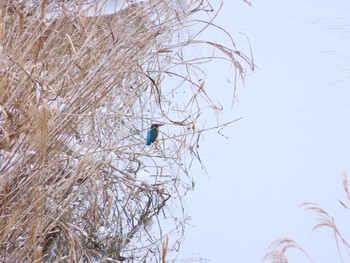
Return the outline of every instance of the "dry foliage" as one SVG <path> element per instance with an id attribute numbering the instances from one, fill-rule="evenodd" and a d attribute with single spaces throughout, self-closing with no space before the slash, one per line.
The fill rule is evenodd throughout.
<path id="1" fill-rule="evenodd" d="M 314 213 L 318 216 L 318 222 L 313 229 L 316 230 L 322 228 L 328 228 L 333 232 L 340 261 L 345 263 L 342 251 L 346 252 L 346 254 L 350 255 L 350 246 L 348 241 L 342 234 L 336 224 L 334 219 L 328 212 L 318 205 L 314 203 L 310 202 L 306 202 L 301 205 L 307 208 L 305 209 Z M 286 238 L 282 238 L 273 242 L 270 246 L 269 251 L 264 258 L 264 260 L 274 263 L 288 263 L 288 258 L 285 251 L 292 249 L 291 248 L 301 252 L 312 262 L 312 260 L 305 250 L 294 241 Z M 338 201 L 344 208 L 349 209 L 350 201 L 350 195 L 348 185 L 348 180 L 346 175 L 344 172 L 343 181 L 343 185 L 344 191 L 346 195 L 346 202 Z"/>
<path id="2" fill-rule="evenodd" d="M 206 44 L 221 52 L 223 58 L 233 64 L 238 76 L 244 76 L 241 61 L 253 68 L 252 62 L 232 45 L 233 50 L 213 42 L 199 40 L 200 33 L 213 23 L 210 19 L 202 23 L 198 32 L 191 34 L 187 29 L 193 25 L 192 17 L 198 13 L 215 13 L 206 0 L 158 0 L 127 4 L 108 15 L 104 13 L 105 5 L 103 1 L 33 1 L 1 1 L 0 15 L 0 262 L 42 261 L 87 262 L 118 261 L 139 262 L 147 258 L 155 262 L 164 262 L 176 245 L 183 232 L 184 219 L 173 218 L 172 200 L 179 200 L 191 183 L 190 177 L 185 177 L 194 158 L 199 158 L 197 151 L 200 132 L 196 125 L 204 106 L 219 110 L 206 94 L 203 81 L 205 74 L 200 69 L 201 63 L 210 62 L 214 57 L 187 58 L 185 52 L 188 46 Z M 145 132 L 152 122 L 164 123 L 158 144 L 145 147 Z M 177 236 L 172 240 L 167 237 L 172 234 Z"/>
<path id="3" fill-rule="evenodd" d="M 286 252 L 291 249 L 295 249 L 301 252 L 307 257 L 309 258 L 308 254 L 294 241 L 290 239 L 285 238 L 281 238 L 281 239 L 274 241 L 269 247 L 270 251 L 268 252 L 264 258 L 264 259 L 273 263 L 288 263 L 288 259 L 286 255 Z M 312 263 L 311 259 L 310 260 Z"/>

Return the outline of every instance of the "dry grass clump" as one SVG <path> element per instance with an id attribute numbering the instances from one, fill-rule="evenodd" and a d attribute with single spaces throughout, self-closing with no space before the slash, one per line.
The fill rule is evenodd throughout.
<path id="1" fill-rule="evenodd" d="M 222 57 L 234 65 L 239 76 L 244 74 L 239 60 L 250 63 L 249 59 L 239 52 L 209 41 L 198 40 L 199 33 L 192 35 L 188 32 L 192 16 L 197 13 L 213 11 L 208 1 L 158 0 L 123 5 L 109 15 L 105 14 L 106 3 L 102 1 L 33 1 L 2 1 L 0 12 L 0 262 L 44 261 L 85 262 L 118 261 L 139 262 L 147 258 L 155 262 L 164 262 L 182 232 L 183 220 L 174 220 L 169 202 L 175 194 L 178 200 L 191 183 L 191 179 L 178 177 L 187 173 L 191 162 L 186 162 L 186 155 L 192 160 L 198 154 L 196 149 L 200 130 L 195 126 L 204 104 L 218 110 L 205 93 L 203 80 L 204 75 L 199 66 L 209 58 L 188 60 L 182 52 L 192 44 L 208 44 L 222 51 Z M 145 148 L 145 132 L 152 122 L 167 123 L 162 128 L 158 144 Z M 171 234 L 178 236 L 172 240 L 167 237 Z"/>
<path id="2" fill-rule="evenodd" d="M 308 202 L 301 205 L 307 208 L 305 209 L 314 213 L 318 216 L 318 223 L 314 226 L 314 230 L 322 228 L 328 228 L 333 232 L 340 261 L 345 263 L 343 253 L 350 255 L 350 246 L 348 241 L 343 235 L 337 226 L 334 219 L 328 212 L 318 205 L 312 202 Z M 300 246 L 294 241 L 286 238 L 282 238 L 275 241 L 269 246 L 269 251 L 264 258 L 264 260 L 274 263 L 288 263 L 288 258 L 286 252 L 291 249 L 294 249 L 301 252 L 312 262 L 313 262 L 311 258 L 304 249 Z M 339 200 L 340 204 L 349 210 L 350 198 L 350 194 L 348 186 L 348 180 L 346 174 L 344 174 L 343 181 L 343 187 L 346 195 L 348 206 L 343 202 Z"/>
<path id="3" fill-rule="evenodd" d="M 274 263 L 288 263 L 288 258 L 286 254 L 287 250 L 294 249 L 301 252 L 308 258 L 309 258 L 308 254 L 294 241 L 290 239 L 285 238 L 281 238 L 273 242 L 269 247 L 270 251 L 268 252 L 264 258 L 265 261 L 268 261 Z"/>

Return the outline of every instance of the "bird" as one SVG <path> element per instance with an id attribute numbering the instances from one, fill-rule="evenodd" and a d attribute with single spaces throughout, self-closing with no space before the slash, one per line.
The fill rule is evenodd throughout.
<path id="1" fill-rule="evenodd" d="M 147 138 L 146 145 L 151 145 L 151 143 L 153 143 L 156 139 L 158 135 L 159 131 L 160 130 L 158 130 L 160 126 L 165 125 L 163 124 L 152 124 L 149 130 L 148 129 Z"/>

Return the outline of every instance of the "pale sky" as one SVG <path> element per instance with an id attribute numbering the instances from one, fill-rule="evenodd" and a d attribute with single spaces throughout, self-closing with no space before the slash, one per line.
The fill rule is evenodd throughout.
<path id="1" fill-rule="evenodd" d="M 214 131 L 205 134 L 200 148 L 202 160 L 206 165 L 209 176 L 199 168 L 194 171 L 197 187 L 186 199 L 188 213 L 192 218 L 191 224 L 195 227 L 188 227 L 178 260 L 189 258 L 205 259 L 211 262 L 261 262 L 270 244 L 278 238 L 291 238 L 307 251 L 315 263 L 340 262 L 332 232 L 327 229 L 312 231 L 312 227 L 317 224 L 316 215 L 306 211 L 298 205 L 304 202 L 315 202 L 334 216 L 335 221 L 349 242 L 349 212 L 340 205 L 337 199 L 346 200 L 342 187 L 342 173 L 350 170 L 350 3 L 346 0 L 326 1 L 253 1 L 253 7 L 248 7 L 242 0 L 226 1 L 223 9 L 216 22 L 232 34 L 240 50 L 249 53 L 246 37 L 250 38 L 255 62 L 258 67 L 254 74 L 247 74 L 245 87 L 240 85 L 237 94 L 239 101 L 230 109 L 232 92 L 226 78 L 227 64 L 218 70 L 218 63 L 209 68 L 206 89 L 220 100 L 225 109 L 220 117 L 223 122 L 239 117 L 244 119 L 221 131 L 228 139 L 224 138 Z M 290 251 L 290 262 L 311 262 L 296 251 Z M 213 39 L 221 43 L 227 41 L 211 31 Z M 349 255 L 344 254 L 345 263 L 350 261 Z"/>

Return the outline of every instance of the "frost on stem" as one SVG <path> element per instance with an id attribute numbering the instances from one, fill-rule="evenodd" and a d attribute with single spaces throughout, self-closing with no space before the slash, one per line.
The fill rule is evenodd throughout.
<path id="1" fill-rule="evenodd" d="M 173 250 L 183 233 L 185 218 L 176 219 L 172 205 L 179 200 L 192 185 L 188 170 L 194 159 L 199 158 L 197 147 L 200 131 L 196 126 L 204 107 L 218 108 L 206 93 L 201 79 L 206 79 L 200 65 L 215 58 L 190 58 L 184 52 L 193 44 L 200 45 L 207 44 L 220 51 L 223 59 L 233 64 L 238 76 L 244 76 L 241 62 L 253 68 L 251 60 L 235 49 L 233 42 L 231 48 L 200 39 L 200 33 L 212 24 L 211 20 L 199 23 L 199 31 L 191 34 L 188 28 L 194 24 L 193 16 L 201 13 L 214 12 L 207 1 L 163 0 L 136 2 L 110 7 L 102 1 L 33 1 L 2 1 L 0 12 L 0 212 L 0 256 L 2 261 L 48 261 L 67 260 L 79 262 L 109 260 L 125 260 L 138 262 L 147 257 L 159 263 Z M 145 133 L 153 122 L 166 123 L 162 127 L 156 144 L 145 147 Z M 168 244 L 167 235 L 173 236 Z"/>

